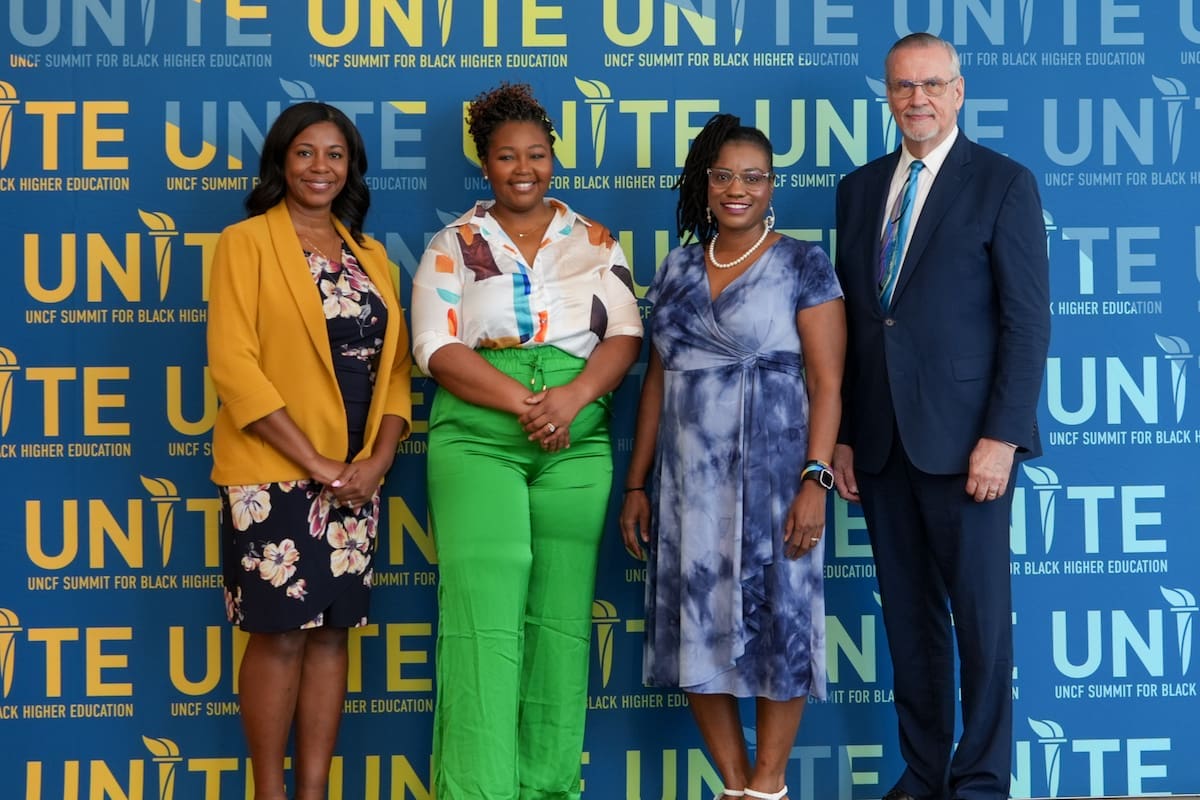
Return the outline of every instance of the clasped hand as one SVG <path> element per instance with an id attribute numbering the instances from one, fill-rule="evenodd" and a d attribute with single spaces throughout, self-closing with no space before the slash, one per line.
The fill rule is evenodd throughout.
<path id="1" fill-rule="evenodd" d="M 371 501 L 379 487 L 388 465 L 384 465 L 372 458 L 350 463 L 343 463 L 332 459 L 322 458 L 318 469 L 314 471 L 313 478 L 324 486 L 340 505 L 356 510 Z"/>
<path id="2" fill-rule="evenodd" d="M 563 386 L 544 389 L 525 398 L 524 403 L 529 408 L 517 417 L 519 422 L 528 434 L 529 441 L 537 442 L 546 452 L 555 452 L 570 447 L 570 426 L 576 416 L 586 403 L 570 383 Z"/>

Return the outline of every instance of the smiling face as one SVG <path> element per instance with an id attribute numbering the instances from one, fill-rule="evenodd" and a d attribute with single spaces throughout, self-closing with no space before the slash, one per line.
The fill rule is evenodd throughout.
<path id="1" fill-rule="evenodd" d="M 498 206 L 513 213 L 525 213 L 541 205 L 553 174 L 552 145 L 542 124 L 531 121 L 508 121 L 496 127 L 489 138 L 488 149 L 484 163 L 484 176 L 490 182 Z"/>
<path id="2" fill-rule="evenodd" d="M 735 178 L 723 187 L 715 187 L 710 177 L 708 192 L 708 204 L 718 225 L 719 232 L 724 234 L 753 229 L 756 234 L 760 232 L 761 227 L 770 205 L 773 193 L 773 181 L 769 179 L 752 188 L 743 181 Z M 727 171 L 739 177 L 751 173 L 767 174 L 771 172 L 771 164 L 767 152 L 758 145 L 749 141 L 730 141 L 722 146 L 710 167 L 712 171 Z"/>
<path id="3" fill-rule="evenodd" d="M 936 44 L 907 46 L 893 52 L 887 62 L 888 100 L 889 106 L 903 135 L 909 151 L 916 157 L 923 157 L 937 147 L 953 131 L 964 97 L 964 81 L 956 73 L 952 57 L 946 48 Z M 941 97 L 929 97 L 921 86 L 916 88 L 911 96 L 903 99 L 897 98 L 891 87 L 898 81 L 920 82 L 938 78 L 950 82 Z"/>
<path id="4" fill-rule="evenodd" d="M 348 147 L 341 130 L 332 122 L 325 121 L 316 123 L 302 130 L 290 143 L 285 158 L 283 171 L 287 187 L 288 202 L 306 210 L 327 212 L 345 185 L 348 169 Z"/>

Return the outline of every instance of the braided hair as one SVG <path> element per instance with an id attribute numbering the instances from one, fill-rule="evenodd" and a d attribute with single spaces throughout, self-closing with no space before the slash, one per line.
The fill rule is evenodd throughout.
<path id="1" fill-rule="evenodd" d="M 491 90 L 480 94 L 470 102 L 466 115 L 468 130 L 475 144 L 478 157 L 481 162 L 486 161 L 491 136 L 500 125 L 513 121 L 528 121 L 539 123 L 544 129 L 552 149 L 555 138 L 552 123 L 544 108 L 533 96 L 531 88 L 528 84 L 511 84 L 506 82 Z"/>
<path id="2" fill-rule="evenodd" d="M 673 188 L 680 190 L 676 214 L 677 222 L 677 234 L 683 244 L 690 239 L 706 244 L 717 231 L 717 222 L 708 220 L 708 180 L 707 171 L 715 161 L 721 148 L 728 142 L 748 142 L 761 148 L 767 156 L 769 164 L 773 162 L 773 149 L 766 135 L 756 128 L 742 125 L 739 117 L 729 114 L 717 114 L 711 117 L 694 140 L 686 158 L 683 171 Z"/>

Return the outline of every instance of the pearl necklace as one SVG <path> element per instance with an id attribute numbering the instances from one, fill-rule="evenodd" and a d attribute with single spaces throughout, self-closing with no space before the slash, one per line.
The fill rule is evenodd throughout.
<path id="1" fill-rule="evenodd" d="M 740 256 L 732 261 L 725 263 L 719 262 L 715 256 L 715 246 L 720 233 L 714 233 L 708 248 L 708 256 L 710 261 L 715 268 L 724 270 L 732 268 L 740 264 L 744 261 L 761 246 L 771 231 L 771 227 L 764 221 L 763 226 L 764 229 L 762 234 L 752 246 Z"/>

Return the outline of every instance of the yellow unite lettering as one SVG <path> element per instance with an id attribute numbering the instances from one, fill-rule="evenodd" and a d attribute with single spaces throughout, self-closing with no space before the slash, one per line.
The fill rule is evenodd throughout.
<path id="1" fill-rule="evenodd" d="M 65 117 L 75 117 L 78 107 L 82 104 L 81 121 L 81 149 L 82 167 L 86 170 L 128 170 L 130 160 L 124 155 L 100 155 L 101 145 L 124 142 L 125 130 L 121 127 L 106 128 L 100 125 L 101 115 L 116 115 L 127 116 L 129 112 L 129 101 L 83 101 L 80 105 L 73 101 L 42 101 L 30 100 L 23 105 L 27 114 L 42 117 L 42 170 L 53 171 L 59 168 L 59 137 L 60 120 Z"/>
<path id="2" fill-rule="evenodd" d="M 112 543 L 128 567 L 137 569 L 143 567 L 143 502 L 139 499 L 129 499 L 126 504 L 126 529 L 122 528 L 115 516 L 102 499 L 88 499 L 88 566 L 94 569 L 105 569 L 105 539 Z M 78 499 L 61 500 L 63 517 L 62 532 L 62 548 L 58 554 L 48 554 L 43 547 L 42 518 L 42 502 L 38 500 L 26 500 L 26 553 L 34 565 L 47 570 L 63 569 L 74 562 L 79 550 L 79 510 Z"/>

